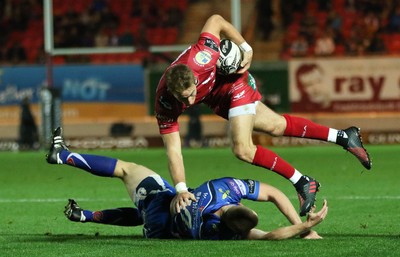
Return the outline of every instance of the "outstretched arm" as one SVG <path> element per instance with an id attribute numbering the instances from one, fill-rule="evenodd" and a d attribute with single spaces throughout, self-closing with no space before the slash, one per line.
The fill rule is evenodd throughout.
<path id="1" fill-rule="evenodd" d="M 218 15 L 212 15 L 206 22 L 203 27 L 202 32 L 207 32 L 212 34 L 219 38 L 224 37 L 231 40 L 238 45 L 241 49 L 243 53 L 243 59 L 241 65 L 242 68 L 237 73 L 244 73 L 250 67 L 253 55 L 253 51 L 249 44 L 247 44 L 245 40 L 238 30 L 230 23 L 223 18 L 222 16 Z"/>
<path id="2" fill-rule="evenodd" d="M 288 220 L 291 224 L 298 224 L 302 223 L 302 222 L 293 205 L 288 198 L 283 192 L 276 188 L 270 185 L 264 183 L 260 183 L 260 190 L 259 195 L 257 200 L 260 201 L 266 201 L 274 203 L 279 210 Z"/>
<path id="3" fill-rule="evenodd" d="M 266 201 L 273 202 L 282 214 L 287 218 L 290 223 L 294 225 L 303 223 L 293 205 L 285 194 L 278 189 L 270 185 L 264 183 L 260 183 L 260 191 L 257 201 Z M 301 233 L 301 237 L 308 239 L 321 239 L 317 232 L 313 231 L 309 231 L 304 233 Z M 264 233 L 266 232 L 260 231 Z"/>
<path id="4" fill-rule="evenodd" d="M 186 183 L 184 165 L 181 148 L 181 141 L 180 137 L 179 132 L 174 132 L 169 134 L 163 134 L 162 137 L 167 152 L 168 162 L 169 171 L 174 184 L 177 190 L 177 196 L 172 200 L 171 205 L 171 212 L 173 213 L 177 212 L 178 214 L 180 211 L 180 206 L 184 207 L 190 204 L 190 200 L 196 200 L 193 194 L 189 193 L 186 187 Z"/>
<path id="5" fill-rule="evenodd" d="M 279 240 L 291 238 L 301 234 L 306 233 L 312 229 L 315 226 L 322 222 L 325 218 L 328 212 L 327 200 L 324 200 L 323 206 L 319 212 L 315 213 L 315 205 L 311 210 L 307 217 L 306 221 L 302 223 L 280 228 L 277 229 L 270 232 L 266 232 L 258 229 L 252 229 L 248 235 L 248 239 L 257 240 Z"/>

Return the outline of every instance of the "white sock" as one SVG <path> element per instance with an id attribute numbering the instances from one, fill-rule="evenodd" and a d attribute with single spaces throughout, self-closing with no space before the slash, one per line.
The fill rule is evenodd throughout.
<path id="1" fill-rule="evenodd" d="M 295 168 L 295 171 L 292 177 L 288 179 L 294 184 L 296 184 L 300 179 L 303 175 L 297 170 Z"/>
<path id="2" fill-rule="evenodd" d="M 80 220 L 82 222 L 86 221 L 86 217 L 84 216 L 83 211 L 81 211 L 81 215 Z"/>
<path id="3" fill-rule="evenodd" d="M 338 131 L 337 129 L 330 128 L 329 130 L 328 137 L 327 141 L 329 142 L 336 143 Z"/>

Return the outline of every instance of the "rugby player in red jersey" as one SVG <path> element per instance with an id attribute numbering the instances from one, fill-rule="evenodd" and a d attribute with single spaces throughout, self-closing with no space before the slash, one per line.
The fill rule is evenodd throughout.
<path id="1" fill-rule="evenodd" d="M 156 91 L 155 110 L 160 132 L 165 146 L 169 162 L 169 171 L 176 189 L 178 193 L 173 202 L 177 210 L 189 204 L 191 200 L 195 200 L 194 196 L 187 190 L 184 163 L 181 149 L 182 145 L 179 130 L 178 117 L 190 106 L 202 103 L 206 104 L 218 115 L 229 121 L 229 133 L 232 143 L 232 150 L 235 156 L 245 162 L 271 170 L 291 181 L 298 193 L 300 204 L 300 215 L 304 217 L 314 204 L 317 192 L 320 185 L 316 180 L 303 174 L 271 150 L 259 145 L 255 145 L 252 140 L 253 131 L 261 132 L 274 136 L 285 136 L 315 139 L 334 143 L 339 145 L 356 156 L 366 169 L 371 169 L 371 161 L 367 152 L 362 143 L 359 128 L 353 127 L 343 130 L 339 130 L 320 125 L 306 119 L 287 114 L 281 115 L 276 113 L 261 102 L 261 96 L 256 86 L 255 80 L 248 71 L 252 60 L 253 50 L 234 26 L 219 15 L 212 15 L 207 20 L 201 31 L 198 41 L 187 49 L 167 68 L 160 81 Z M 236 74 L 226 75 L 218 74 L 216 66 L 219 55 L 219 46 L 221 38 L 229 39 L 238 45 L 243 53 L 241 67 Z"/>

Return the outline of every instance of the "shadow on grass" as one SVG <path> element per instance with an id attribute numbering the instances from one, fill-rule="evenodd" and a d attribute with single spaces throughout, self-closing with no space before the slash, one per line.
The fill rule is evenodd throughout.
<path id="1" fill-rule="evenodd" d="M 4 237 L 8 238 L 10 242 L 14 241 L 23 242 L 32 242 L 30 243 L 39 242 L 72 242 L 70 243 L 79 242 L 92 241 L 94 240 L 99 242 L 116 241 L 147 241 L 151 242 L 158 241 L 176 241 L 176 239 L 147 239 L 140 235 L 102 235 L 98 233 L 92 234 L 53 234 L 49 233 L 41 234 L 8 234 L 0 233 L 0 237 Z M 362 239 L 373 239 L 396 240 L 400 240 L 400 234 L 347 234 L 327 233 L 322 235 L 326 239 L 333 239 L 338 240 L 342 239 L 346 240 L 359 238 Z M 181 240 L 179 241 L 183 241 L 192 242 L 196 240 Z M 197 240 L 198 241 L 205 241 L 203 240 Z"/>
<path id="2" fill-rule="evenodd" d="M 101 235 L 97 233 L 93 234 L 56 234 L 46 233 L 44 234 L 0 234 L 1 237 L 16 238 L 19 242 L 23 241 L 30 242 L 61 242 L 74 241 L 97 240 L 102 240 L 106 241 L 111 240 L 130 240 L 128 241 L 137 240 L 144 240 L 143 236 L 135 235 Z"/>
<path id="3" fill-rule="evenodd" d="M 328 233 L 321 235 L 325 238 L 333 238 L 337 239 L 344 238 L 344 239 L 351 238 L 367 238 L 386 239 L 390 239 L 399 240 L 400 238 L 400 234 L 344 234 Z"/>

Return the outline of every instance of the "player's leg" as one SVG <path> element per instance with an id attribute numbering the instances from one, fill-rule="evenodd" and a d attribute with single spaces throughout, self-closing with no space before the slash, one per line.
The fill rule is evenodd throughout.
<path id="1" fill-rule="evenodd" d="M 116 177 L 121 179 L 124 183 L 127 189 L 129 195 L 134 203 L 136 203 L 135 198 L 137 186 L 147 177 L 157 175 L 155 172 L 143 166 L 131 162 L 127 162 L 109 157 L 71 152 L 65 144 L 62 133 L 62 128 L 58 127 L 53 134 L 53 141 L 49 151 L 46 157 L 47 162 L 51 164 L 64 164 L 84 170 L 93 174 L 93 175 L 107 177 Z M 79 220 L 92 220 L 95 218 L 93 212 L 89 211 L 84 212 L 80 212 Z M 108 211 L 107 221 L 121 218 L 121 212 L 112 212 Z M 79 206 L 70 203 L 70 210 L 77 206 L 79 210 Z M 117 215 L 113 218 L 111 217 Z"/>
<path id="2" fill-rule="evenodd" d="M 127 162 L 110 157 L 87 154 L 82 154 L 70 151 L 64 142 L 64 139 L 62 133 L 62 128 L 58 127 L 53 134 L 53 141 L 49 151 L 46 157 L 47 162 L 51 164 L 64 164 L 87 171 L 97 176 L 110 177 L 117 177 L 122 179 L 128 190 L 131 197 L 133 192 L 141 181 L 148 176 L 157 175 L 155 172 L 141 165 L 131 162 Z"/>
<path id="3" fill-rule="evenodd" d="M 58 127 L 53 133 L 53 137 L 52 144 L 46 157 L 47 162 L 51 164 L 64 164 L 76 167 L 91 173 L 94 175 L 108 177 L 113 177 L 115 168 L 117 163 L 117 159 L 108 157 L 71 152 L 65 144 L 62 132 L 62 128 Z"/>
<path id="4" fill-rule="evenodd" d="M 324 141 L 334 143 L 341 146 L 345 149 L 353 154 L 361 163 L 365 168 L 370 169 L 371 167 L 371 161 L 368 153 L 363 146 L 359 128 L 353 127 L 343 130 L 339 130 L 321 125 L 304 118 L 287 114 L 283 115 L 280 115 L 274 112 L 262 103 L 257 104 L 257 111 L 255 123 L 255 130 L 267 133 L 274 136 L 287 136 L 321 140 Z"/>
<path id="5" fill-rule="evenodd" d="M 118 177 L 122 179 L 130 174 L 129 179 L 134 179 L 133 175 L 137 176 L 137 183 L 147 176 L 155 173 L 137 164 L 131 162 L 127 162 L 113 158 L 104 156 L 88 154 L 82 154 L 70 151 L 65 144 L 61 126 L 53 132 L 53 141 L 49 151 L 46 157 L 47 162 L 51 164 L 64 164 L 84 170 L 98 176 L 111 177 Z"/>
<path id="6" fill-rule="evenodd" d="M 75 200 L 69 199 L 68 203 L 65 207 L 64 213 L 67 218 L 72 221 L 77 222 L 91 222 L 103 224 L 122 226 L 137 226 L 143 224 L 143 220 L 138 209 L 134 208 L 126 207 L 93 211 L 81 208 Z"/>
<path id="7" fill-rule="evenodd" d="M 274 152 L 259 145 L 255 146 L 252 140 L 253 125 L 255 117 L 255 115 L 245 115 L 231 116 L 229 120 L 230 126 L 230 132 L 232 139 L 232 147 L 236 157 L 251 164 L 265 168 L 275 172 L 291 181 L 299 195 L 300 207 L 300 215 L 303 216 L 309 211 L 314 204 L 317 192 L 319 187 L 319 183 L 310 177 L 302 174 L 291 165 Z M 248 110 L 251 106 L 243 106 L 244 110 Z"/>

